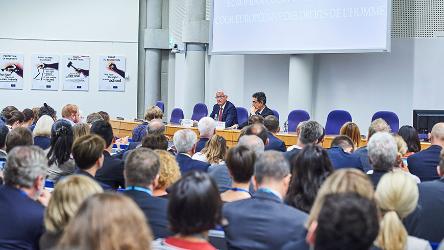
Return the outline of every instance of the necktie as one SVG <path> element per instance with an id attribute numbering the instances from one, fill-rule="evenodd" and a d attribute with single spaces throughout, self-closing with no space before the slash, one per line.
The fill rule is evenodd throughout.
<path id="1" fill-rule="evenodd" d="M 219 121 L 222 121 L 222 117 L 223 109 L 224 108 L 220 107 L 218 118 Z"/>

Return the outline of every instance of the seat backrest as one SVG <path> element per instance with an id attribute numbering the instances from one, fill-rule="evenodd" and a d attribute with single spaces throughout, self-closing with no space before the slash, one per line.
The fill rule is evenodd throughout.
<path id="1" fill-rule="evenodd" d="M 349 112 L 344 110 L 332 110 L 328 115 L 325 129 L 325 133 L 328 135 L 335 135 L 339 134 L 340 130 L 341 127 L 347 122 L 351 122 L 352 118 Z"/>
<path id="2" fill-rule="evenodd" d="M 207 106 L 203 103 L 198 103 L 194 106 L 193 111 L 193 113 L 191 119 L 192 120 L 198 121 L 202 118 L 207 116 L 208 114 L 208 110 Z"/>
<path id="3" fill-rule="evenodd" d="M 220 250 L 224 250 L 228 249 L 227 246 L 225 236 L 225 234 L 223 230 L 210 230 L 208 235 L 209 241 L 216 249 Z"/>
<path id="4" fill-rule="evenodd" d="M 296 132 L 297 127 L 299 124 L 301 122 L 310 120 L 310 116 L 307 111 L 301 110 L 294 110 L 290 112 L 288 116 L 288 132 Z"/>
<path id="5" fill-rule="evenodd" d="M 156 104 L 157 108 L 158 106 L 162 111 L 163 113 L 164 111 L 164 103 L 161 101 L 157 101 Z"/>
<path id="6" fill-rule="evenodd" d="M 380 118 L 386 121 L 390 127 L 392 132 L 395 133 L 397 133 L 399 129 L 399 119 L 395 112 L 388 111 L 378 111 L 373 115 L 372 120 L 373 121 L 379 118 Z"/>
<path id="7" fill-rule="evenodd" d="M 275 117 L 279 120 L 279 115 L 278 111 L 274 110 L 272 110 L 273 113 Z"/>
<path id="8" fill-rule="evenodd" d="M 170 123 L 177 124 L 179 124 L 181 119 L 184 119 L 184 114 L 182 109 L 178 108 L 174 108 L 172 111 L 170 119 Z"/>
<path id="9" fill-rule="evenodd" d="M 242 107 L 236 107 L 237 113 L 238 126 L 239 125 L 241 125 L 248 122 L 248 113 L 247 109 L 246 109 Z"/>

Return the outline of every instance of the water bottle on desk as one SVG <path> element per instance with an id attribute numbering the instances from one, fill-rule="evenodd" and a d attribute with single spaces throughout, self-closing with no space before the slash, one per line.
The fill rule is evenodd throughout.
<path id="1" fill-rule="evenodd" d="M 284 132 L 287 133 L 288 133 L 288 119 L 284 124 Z"/>

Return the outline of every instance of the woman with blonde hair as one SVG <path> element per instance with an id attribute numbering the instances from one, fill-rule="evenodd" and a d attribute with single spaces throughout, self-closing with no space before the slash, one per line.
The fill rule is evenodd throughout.
<path id="1" fill-rule="evenodd" d="M 416 183 L 421 183 L 421 180 L 415 175 L 411 174 L 408 168 L 407 162 L 407 158 L 402 156 L 407 153 L 408 149 L 407 144 L 404 140 L 400 135 L 394 135 L 394 138 L 397 145 L 398 154 L 397 159 L 396 166 L 393 170 L 401 170 L 414 179 Z"/>
<path id="2" fill-rule="evenodd" d="M 158 183 L 155 187 L 153 194 L 155 196 L 163 198 L 168 198 L 168 194 L 166 190 L 177 181 L 179 180 L 181 176 L 180 169 L 176 160 L 172 154 L 164 150 L 155 150 L 155 152 L 159 156 L 160 164 L 159 176 Z"/>
<path id="3" fill-rule="evenodd" d="M 54 123 L 54 121 L 51 117 L 47 115 L 43 115 L 38 119 L 36 123 L 33 131 L 34 141 L 34 145 L 35 145 L 45 150 L 49 148 L 51 143 L 51 129 Z"/>
<path id="4" fill-rule="evenodd" d="M 141 210 L 131 199 L 120 194 L 110 193 L 103 193 L 93 195 L 83 202 L 76 214 L 67 226 L 58 246 L 58 249 L 67 249 L 110 250 L 144 250 L 151 249 L 152 236 L 151 231 L 147 225 L 145 217 Z"/>
<path id="5" fill-rule="evenodd" d="M 148 108 L 147 109 L 145 113 L 143 123 L 135 127 L 132 132 L 132 137 L 131 137 L 134 142 L 140 142 L 146 134 L 147 132 L 148 123 L 153 120 L 157 119 L 162 120 L 163 118 L 163 113 L 161 109 L 156 106 L 152 106 Z"/>
<path id="6" fill-rule="evenodd" d="M 193 154 L 193 159 L 203 161 L 208 163 L 212 165 L 219 165 L 224 164 L 225 159 L 227 151 L 227 147 L 226 140 L 221 136 L 217 135 L 213 135 L 210 140 L 206 143 L 204 148 L 199 152 L 194 155 Z"/>
<path id="7" fill-rule="evenodd" d="M 354 144 L 354 147 L 355 149 L 359 147 L 360 146 L 361 138 L 361 134 L 359 128 L 356 123 L 351 122 L 347 122 L 341 127 L 340 131 L 340 135 L 345 135 L 351 138 Z"/>
<path id="8" fill-rule="evenodd" d="M 379 235 L 376 241 L 376 245 L 383 250 L 417 250 L 421 249 L 425 250 L 432 249 L 429 243 L 425 240 L 410 236 L 408 234 L 402 222 L 403 219 L 413 212 L 417 205 L 418 201 L 419 193 L 417 185 L 413 179 L 404 173 L 400 172 L 392 172 L 384 175 L 381 179 L 377 186 L 375 196 L 383 217 L 380 223 L 380 230 Z"/>
<path id="9" fill-rule="evenodd" d="M 73 126 L 73 134 L 74 136 L 73 141 L 74 141 L 82 136 L 90 134 L 90 126 L 86 123 L 78 123 Z"/>
<path id="10" fill-rule="evenodd" d="M 55 187 L 48 205 L 45 211 L 44 223 L 45 225 L 46 231 L 40 239 L 40 249 L 51 249 L 56 246 L 67 224 L 77 211 L 82 202 L 91 195 L 98 193 L 102 193 L 103 189 L 93 180 L 85 176 L 73 175 L 60 180 Z"/>

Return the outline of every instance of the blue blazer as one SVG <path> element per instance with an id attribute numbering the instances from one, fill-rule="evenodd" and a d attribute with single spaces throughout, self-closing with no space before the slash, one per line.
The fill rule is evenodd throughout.
<path id="1" fill-rule="evenodd" d="M 106 151 L 104 151 L 104 159 L 103 166 L 96 173 L 95 179 L 102 183 L 106 184 L 114 189 L 118 189 L 120 187 L 125 188 L 125 183 L 123 174 L 124 168 L 124 163 L 122 160 L 112 156 Z"/>
<path id="2" fill-rule="evenodd" d="M 269 141 L 267 145 L 265 146 L 265 150 L 273 150 L 277 151 L 286 152 L 286 147 L 284 142 L 275 136 L 270 132 L 266 132 L 268 133 L 268 137 Z"/>
<path id="3" fill-rule="evenodd" d="M 224 227 L 228 249 L 280 249 L 289 241 L 297 241 L 303 239 L 305 230 L 304 225 L 307 219 L 307 214 L 290 206 L 285 205 L 282 200 L 273 194 L 259 191 L 253 195 L 253 198 L 227 203 L 223 206 L 223 215 L 228 221 L 228 225 Z"/>
<path id="4" fill-rule="evenodd" d="M 409 235 L 413 236 L 434 242 L 440 242 L 444 237 L 444 218 L 442 214 L 444 210 L 444 179 L 443 178 L 433 181 L 423 182 L 418 185 L 419 193 L 419 197 L 417 209 L 409 216 L 404 221 L 405 225 Z"/>
<path id="5" fill-rule="evenodd" d="M 152 196 L 143 192 L 134 190 L 127 190 L 123 193 L 135 201 L 135 202 L 143 212 L 152 231 L 155 239 L 160 238 L 165 238 L 173 234 L 168 228 L 168 219 L 167 215 L 168 205 L 168 199 L 161 198 Z"/>
<path id="6" fill-rule="evenodd" d="M 237 114 L 236 107 L 229 101 L 227 101 L 225 105 L 225 107 L 222 113 L 222 121 L 224 121 L 227 128 L 234 125 L 237 124 Z M 214 119 L 216 115 L 220 114 L 219 113 L 220 107 L 217 103 L 213 107 L 213 109 L 210 115 L 210 117 Z"/>
<path id="7" fill-rule="evenodd" d="M 368 151 L 367 147 L 362 147 L 358 149 L 352 154 L 360 159 L 361 165 L 365 173 L 373 169 L 373 168 L 369 161 L 368 155 Z"/>
<path id="8" fill-rule="evenodd" d="M 332 164 L 335 169 L 346 168 L 355 168 L 364 171 L 362 166 L 361 163 L 359 156 L 345 152 L 342 148 L 338 147 L 333 147 L 327 150 L 327 152 L 329 157 Z"/>
<path id="9" fill-rule="evenodd" d="M 286 159 L 290 162 L 292 158 L 296 156 L 301 150 L 302 149 L 296 148 L 295 148 L 290 151 L 284 152 L 283 154 Z"/>
<path id="10" fill-rule="evenodd" d="M 438 166 L 440 159 L 440 154 L 442 147 L 437 145 L 433 145 L 429 147 L 429 148 L 414 154 L 407 158 L 408 167 L 411 173 L 419 177 L 421 182 L 434 180 L 439 179 L 436 168 Z"/>
<path id="11" fill-rule="evenodd" d="M 0 249 L 39 249 L 39 240 L 44 231 L 43 219 L 44 215 L 44 207 L 24 194 L 21 190 L 4 185 L 0 187 Z"/>
<path id="12" fill-rule="evenodd" d="M 179 153 L 176 157 L 176 159 L 179 165 L 180 169 L 182 175 L 189 171 L 193 171 L 194 170 L 207 172 L 208 168 L 211 165 L 209 164 L 201 161 L 195 160 L 185 154 Z"/>
<path id="13" fill-rule="evenodd" d="M 194 151 L 199 152 L 205 147 L 206 142 L 210 140 L 207 138 L 200 138 L 198 142 L 196 144 L 196 150 Z"/>
<path id="14" fill-rule="evenodd" d="M 39 147 L 44 150 L 48 149 L 49 148 L 51 143 L 51 139 L 49 137 L 43 136 L 35 136 L 34 139 L 34 145 Z"/>

